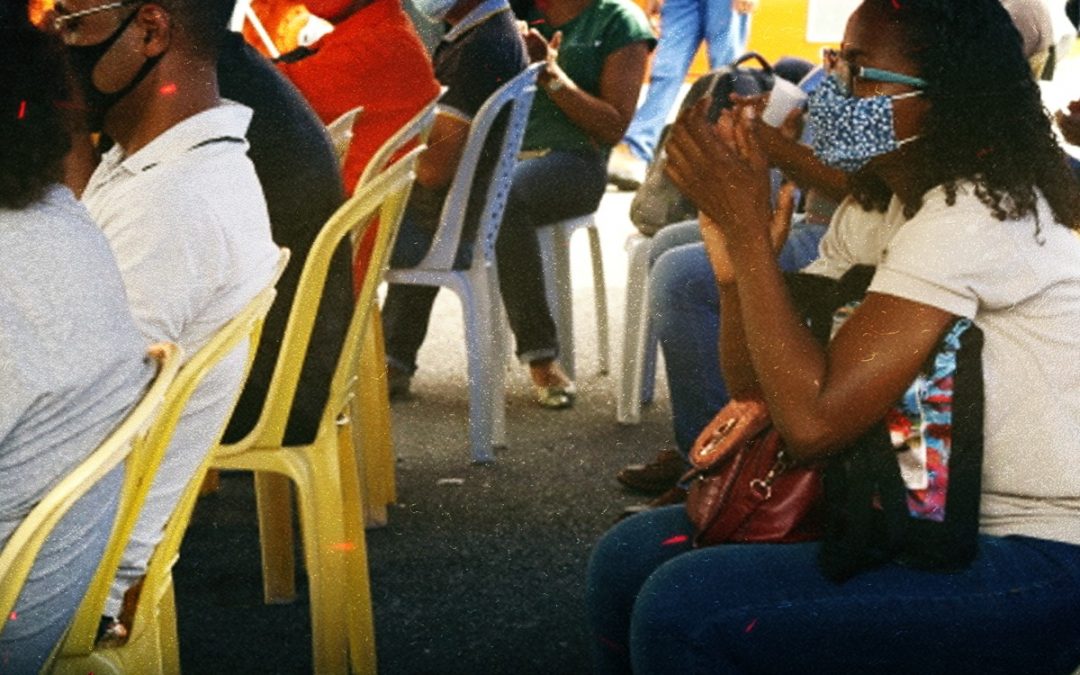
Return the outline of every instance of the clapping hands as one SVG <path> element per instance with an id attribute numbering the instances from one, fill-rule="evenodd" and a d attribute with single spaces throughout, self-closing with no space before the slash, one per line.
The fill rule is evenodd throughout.
<path id="1" fill-rule="evenodd" d="M 674 183 L 700 210 L 702 233 L 719 281 L 725 283 L 735 280 L 731 261 L 733 249 L 767 236 L 773 251 L 778 251 L 786 239 L 794 204 L 794 191 L 791 186 L 781 191 L 775 212 L 770 205 L 770 186 L 768 161 L 757 133 L 760 102 L 752 99 L 737 99 L 734 108 L 723 111 L 715 125 L 707 120 L 709 101 L 707 97 L 680 115 L 665 146 L 668 156 L 666 171 Z"/>

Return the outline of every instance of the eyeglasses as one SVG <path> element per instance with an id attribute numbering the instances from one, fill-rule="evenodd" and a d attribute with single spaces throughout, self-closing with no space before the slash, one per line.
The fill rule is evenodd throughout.
<path id="1" fill-rule="evenodd" d="M 827 70 L 836 74 L 849 92 L 853 91 L 856 79 L 871 82 L 891 83 L 904 85 L 919 89 L 925 89 L 929 84 L 926 80 L 917 77 L 883 69 L 855 65 L 845 58 L 838 49 L 823 49 L 823 59 Z"/>
<path id="2" fill-rule="evenodd" d="M 77 29 L 80 20 L 87 16 L 107 11 L 115 10 L 144 0 L 116 0 L 118 1 L 92 7 L 87 9 L 69 13 L 58 13 L 53 20 L 53 27 L 58 33 L 65 30 L 72 31 Z M 61 3 L 57 3 L 56 8 L 58 12 L 64 12 L 64 8 Z"/>

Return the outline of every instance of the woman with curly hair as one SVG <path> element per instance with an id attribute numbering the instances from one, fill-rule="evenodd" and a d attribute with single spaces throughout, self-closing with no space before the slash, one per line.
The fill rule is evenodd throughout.
<path id="1" fill-rule="evenodd" d="M 87 457 L 126 415 L 154 371 L 144 357 L 146 346 L 134 324 L 115 260 L 101 232 L 68 187 L 63 186 L 65 159 L 72 147 L 65 111 L 69 108 L 62 53 L 53 40 L 26 23 L 26 6 L 12 1 L 0 8 L 0 550 L 40 498 Z M 113 521 L 123 471 L 118 468 L 92 488 L 62 519 L 44 545 L 0 636 L 0 672 L 36 673 L 67 626 L 100 559 Z"/>
<path id="2" fill-rule="evenodd" d="M 835 279 L 856 265 L 875 266 L 869 289 L 825 348 L 815 341 L 797 311 L 774 259 L 785 225 L 770 212 L 766 169 L 753 108 L 743 105 L 711 126 L 701 105 L 682 117 L 668 143 L 670 176 L 702 211 L 702 231 L 722 295 L 721 359 L 732 396 L 761 398 L 790 456 L 847 471 L 849 492 L 866 496 L 868 542 L 847 542 L 879 557 L 837 575 L 831 530 L 822 543 L 693 545 L 695 531 L 682 507 L 659 509 L 622 521 L 593 550 L 587 593 L 598 667 L 603 672 L 877 672 L 1071 672 L 1080 660 L 1080 427 L 1080 191 L 1064 162 L 1021 50 L 1020 37 L 998 0 L 864 0 L 850 20 L 830 78 L 809 101 L 816 153 L 824 162 L 851 172 L 854 195 L 840 206 L 821 245 L 822 258 L 803 271 Z M 970 555 L 947 571 L 878 534 L 893 532 L 885 483 L 855 484 L 860 438 L 868 438 L 897 407 L 944 341 L 965 323 L 982 336 L 978 445 L 983 463 L 973 476 Z M 901 447 L 887 446 L 885 456 L 900 487 L 903 516 L 927 521 L 907 529 L 903 543 L 934 548 L 919 535 L 960 517 L 951 474 L 945 486 L 926 460 L 904 468 Z M 921 513 L 912 493 L 947 488 L 949 500 Z M 958 557 L 938 546 L 941 558 Z"/>

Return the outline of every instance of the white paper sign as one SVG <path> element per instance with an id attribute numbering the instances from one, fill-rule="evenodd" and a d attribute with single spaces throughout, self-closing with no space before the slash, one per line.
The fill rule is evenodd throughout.
<path id="1" fill-rule="evenodd" d="M 860 0 L 809 0 L 808 5 L 807 30 L 806 41 L 812 43 L 836 44 L 841 43 L 846 23 L 850 15 L 862 1 Z"/>

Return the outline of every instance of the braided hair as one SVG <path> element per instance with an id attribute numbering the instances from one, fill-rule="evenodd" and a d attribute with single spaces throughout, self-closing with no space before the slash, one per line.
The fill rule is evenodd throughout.
<path id="1" fill-rule="evenodd" d="M 943 185 L 949 205 L 954 204 L 959 181 L 972 181 L 977 196 L 998 220 L 1010 220 L 1036 215 L 1037 193 L 1044 195 L 1057 222 L 1080 229 L 1080 188 L 1051 129 L 1051 122 L 1023 54 L 1021 36 L 999 0 L 863 0 L 894 19 L 910 48 L 909 55 L 919 67 L 919 75 L 929 83 L 923 93 L 930 106 L 920 138 L 933 151 L 922 153 L 920 167 L 931 186 Z M 881 184 L 857 178 L 851 183 L 856 196 L 865 207 L 880 207 L 882 198 Z"/>

